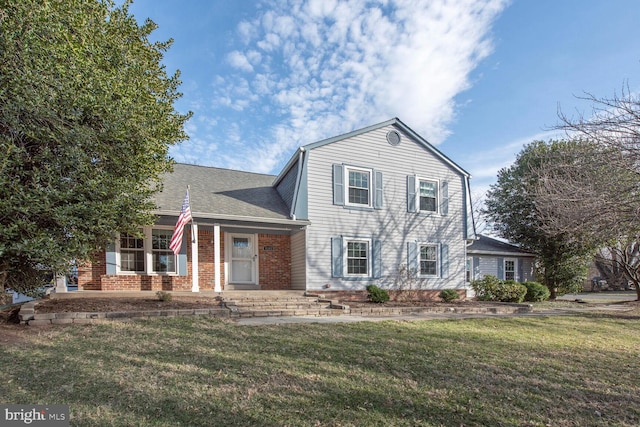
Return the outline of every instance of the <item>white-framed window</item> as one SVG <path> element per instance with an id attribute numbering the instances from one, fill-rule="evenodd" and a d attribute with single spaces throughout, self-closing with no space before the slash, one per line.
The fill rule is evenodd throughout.
<path id="1" fill-rule="evenodd" d="M 371 207 L 372 203 L 372 170 L 359 168 L 345 167 L 345 188 L 347 189 L 346 196 L 346 204 L 350 206 L 354 206 Z"/>
<path id="2" fill-rule="evenodd" d="M 367 239 L 354 239 L 344 238 L 344 248 L 343 252 L 344 256 L 344 270 L 345 276 L 360 277 L 367 277 L 371 276 L 371 240 Z"/>
<path id="3" fill-rule="evenodd" d="M 449 181 L 431 178 L 425 178 L 414 175 L 407 175 L 407 211 L 413 213 L 421 213 L 436 214 L 444 216 L 449 215 Z"/>
<path id="4" fill-rule="evenodd" d="M 419 254 L 419 276 L 424 277 L 438 277 L 438 244 L 418 244 Z"/>
<path id="5" fill-rule="evenodd" d="M 144 272 L 145 257 L 144 246 L 144 238 L 126 234 L 121 234 L 119 239 L 120 259 L 120 270 L 124 272 Z"/>
<path id="6" fill-rule="evenodd" d="M 466 277 L 466 282 L 469 283 L 472 281 L 473 273 L 473 258 L 471 257 L 467 257 L 466 260 L 466 268 L 465 270 L 466 274 L 465 279 Z"/>
<path id="7" fill-rule="evenodd" d="M 424 212 L 432 212 L 437 213 L 439 204 L 438 199 L 438 180 L 418 179 L 418 189 L 419 211 Z"/>
<path id="8" fill-rule="evenodd" d="M 169 247 L 173 231 L 172 229 L 152 229 L 151 241 L 152 267 L 152 271 L 156 273 L 176 273 L 176 257 L 172 250 Z"/>
<path id="9" fill-rule="evenodd" d="M 516 280 L 516 260 L 514 259 L 504 259 L 504 280 Z"/>
<path id="10" fill-rule="evenodd" d="M 121 234 L 116 241 L 116 272 L 124 274 L 177 274 L 177 256 L 169 249 L 169 245 L 173 232 L 173 227 L 168 226 L 166 227 L 158 226 L 156 227 L 145 227 L 143 231 L 143 237 L 139 237 L 126 234 Z"/>

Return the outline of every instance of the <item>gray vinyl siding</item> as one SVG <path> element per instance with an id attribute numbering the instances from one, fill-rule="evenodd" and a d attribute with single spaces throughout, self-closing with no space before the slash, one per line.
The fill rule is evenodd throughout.
<path id="1" fill-rule="evenodd" d="M 297 289 L 304 290 L 306 285 L 306 245 L 305 230 L 300 231 L 291 235 L 291 289 Z"/>
<path id="2" fill-rule="evenodd" d="M 277 185 L 276 189 L 290 210 L 292 206 L 294 195 L 295 187 L 298 171 L 298 161 L 291 168 L 282 180 Z"/>
<path id="3" fill-rule="evenodd" d="M 531 281 L 535 281 L 534 268 L 534 263 L 532 258 L 523 258 L 503 256 L 495 257 L 497 256 L 483 255 L 474 255 L 475 258 L 479 260 L 479 266 L 473 266 L 477 268 L 475 274 L 476 278 L 479 279 L 487 275 L 491 275 L 500 278 L 502 269 L 498 264 L 505 259 L 516 259 L 517 264 L 516 269 L 516 275 L 521 271 L 523 277 L 517 277 L 518 282 Z"/>
<path id="4" fill-rule="evenodd" d="M 522 267 L 523 277 L 521 281 L 535 281 L 535 277 L 534 264 L 533 259 L 529 258 L 522 258 L 518 261 L 522 263 Z"/>
<path id="5" fill-rule="evenodd" d="M 396 127 L 388 126 L 349 138 L 311 149 L 308 153 L 307 174 L 308 218 L 312 223 L 307 229 L 307 245 L 309 249 L 307 265 L 307 290 L 319 290 L 329 283 L 332 290 L 362 290 L 370 282 L 387 289 L 397 287 L 400 267 L 407 264 L 407 242 L 444 244 L 448 246 L 448 278 L 437 278 L 419 279 L 416 285 L 423 289 L 463 288 L 465 284 L 465 245 L 464 196 L 463 177 L 446 163 L 424 147 L 401 132 L 403 141 L 397 146 L 388 145 L 385 134 Z M 334 205 L 332 176 L 334 164 L 343 164 L 382 172 L 384 187 L 382 209 L 352 209 L 342 206 Z M 331 238 L 337 236 L 381 240 L 381 279 L 352 279 L 332 278 Z M 408 175 L 448 182 L 448 215 L 429 213 L 408 213 L 407 208 L 407 179 Z"/>

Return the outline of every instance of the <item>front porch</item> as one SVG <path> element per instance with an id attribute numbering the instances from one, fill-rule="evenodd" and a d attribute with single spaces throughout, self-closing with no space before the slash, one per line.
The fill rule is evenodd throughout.
<path id="1" fill-rule="evenodd" d="M 135 250 L 123 245 L 120 239 L 96 257 L 96 261 L 78 267 L 78 290 L 83 291 L 98 291 L 102 292 L 119 291 L 169 291 L 195 293 L 202 292 L 305 290 L 304 272 L 305 256 L 304 246 L 305 234 L 304 230 L 281 227 L 240 224 L 218 224 L 196 223 L 185 228 L 183 245 L 180 253 L 168 265 L 174 266 L 172 270 L 161 272 L 154 271 L 160 257 L 168 258 L 174 256 L 157 250 L 157 242 L 140 239 Z M 129 259 L 138 255 L 143 260 L 133 265 Z M 138 271 L 131 271 L 131 265 L 140 266 Z M 161 220 L 155 227 L 166 227 Z M 194 240 L 189 236 L 198 236 Z M 131 238 L 127 242 L 131 247 Z"/>

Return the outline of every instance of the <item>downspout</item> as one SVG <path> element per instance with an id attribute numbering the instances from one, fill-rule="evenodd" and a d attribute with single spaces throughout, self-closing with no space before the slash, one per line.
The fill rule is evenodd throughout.
<path id="1" fill-rule="evenodd" d="M 298 168 L 292 204 L 290 214 L 291 219 L 296 220 L 296 214 L 295 214 L 297 206 L 298 196 L 299 189 L 303 166 L 304 156 L 305 150 L 303 146 L 299 148 L 300 151 L 298 161 Z"/>
<path id="2" fill-rule="evenodd" d="M 465 176 L 466 193 L 467 205 L 467 211 L 465 214 L 466 216 L 471 218 L 471 230 L 470 231 L 467 223 L 467 235 L 471 231 L 472 236 L 467 236 L 467 239 L 477 240 L 477 235 L 474 215 L 473 214 L 473 209 L 470 189 L 469 176 Z M 468 218 L 467 221 L 468 223 Z"/>

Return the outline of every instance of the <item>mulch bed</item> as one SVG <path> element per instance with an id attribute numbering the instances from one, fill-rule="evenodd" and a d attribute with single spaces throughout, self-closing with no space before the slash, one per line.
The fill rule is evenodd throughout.
<path id="1" fill-rule="evenodd" d="M 89 312 L 113 312 L 136 311 L 166 310 L 173 309 L 188 309 L 211 308 L 220 307 L 220 301 L 214 298 L 174 297 L 169 301 L 161 301 L 157 299 L 145 298 L 83 298 L 53 299 L 45 300 L 36 305 L 35 309 L 35 313 Z"/>

